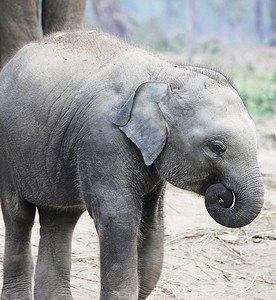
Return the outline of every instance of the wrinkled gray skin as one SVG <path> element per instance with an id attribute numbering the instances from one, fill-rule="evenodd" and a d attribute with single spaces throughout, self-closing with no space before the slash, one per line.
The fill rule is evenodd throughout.
<path id="1" fill-rule="evenodd" d="M 0 125 L 1 193 L 2 207 L 6 228 L 6 237 L 2 299 L 32 299 L 31 285 L 33 266 L 30 245 L 30 238 L 36 207 L 40 215 L 41 232 L 34 290 L 35 299 L 71 299 L 70 288 L 70 261 L 72 232 L 79 217 L 86 208 L 94 221 L 99 236 L 101 271 L 101 300 L 119 300 L 144 299 L 149 295 L 159 278 L 163 259 L 163 197 L 166 180 L 179 187 L 202 194 L 219 182 L 223 188 L 231 190 L 235 195 L 235 206 L 225 209 L 216 200 L 211 210 L 214 218 L 226 226 L 235 227 L 246 225 L 259 214 L 263 201 L 263 185 L 256 157 L 256 138 L 254 126 L 238 94 L 225 77 L 214 71 L 191 67 L 178 67 L 164 61 L 145 51 L 127 44 L 107 35 L 93 31 L 78 31 L 65 33 L 57 33 L 41 41 L 27 45 L 4 67 L 0 76 Z"/>
<path id="2" fill-rule="evenodd" d="M 0 70 L 11 57 L 24 45 L 32 41 L 38 40 L 41 36 L 39 22 L 39 0 L 0 0 Z M 44 35 L 57 31 L 68 29 L 75 29 L 80 27 L 83 19 L 87 0 L 42 0 L 41 15 L 42 29 L 43 35 Z"/>

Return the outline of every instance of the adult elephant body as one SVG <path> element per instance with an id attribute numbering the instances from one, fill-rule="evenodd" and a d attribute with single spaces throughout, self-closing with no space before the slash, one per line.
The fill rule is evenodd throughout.
<path id="1" fill-rule="evenodd" d="M 256 139 L 254 126 L 238 94 L 225 77 L 214 71 L 200 68 L 175 66 L 156 57 L 152 54 L 107 35 L 93 31 L 78 31 L 54 34 L 38 42 L 27 45 L 5 66 L 0 75 L 0 151 L 1 199 L 6 228 L 3 299 L 31 299 L 32 266 L 30 248 L 30 235 L 36 207 L 40 214 L 41 236 L 35 276 L 35 299 L 71 299 L 69 279 L 70 275 L 70 246 L 73 228 L 82 212 L 87 209 L 95 223 L 99 237 L 101 260 L 101 299 L 145 299 L 154 287 L 160 275 L 163 256 L 163 195 L 166 180 L 179 187 L 206 195 L 206 206 L 213 218 L 225 226 L 236 227 L 246 225 L 259 214 L 263 201 L 263 185 L 256 158 Z M 232 193 L 236 199 L 232 205 Z"/>
<path id="2" fill-rule="evenodd" d="M 0 0 L 0 70 L 11 57 L 23 46 L 28 43 L 39 39 L 41 34 L 40 32 L 39 19 L 39 0 Z M 42 31 L 44 35 L 57 31 L 68 29 L 75 29 L 81 26 L 83 19 L 87 0 L 43 0 L 41 10 Z"/>

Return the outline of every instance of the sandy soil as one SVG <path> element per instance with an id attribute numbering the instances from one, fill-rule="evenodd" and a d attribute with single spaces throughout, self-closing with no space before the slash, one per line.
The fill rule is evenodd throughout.
<path id="1" fill-rule="evenodd" d="M 203 199 L 195 194 L 183 191 L 169 185 L 167 189 L 165 209 L 166 232 L 165 253 L 163 271 L 160 279 L 154 291 L 148 299 L 152 300 L 173 299 L 224 299 L 228 298 L 241 299 L 271 300 L 276 299 L 276 188 L 276 120 L 257 119 L 259 139 L 259 159 L 266 186 L 265 205 L 259 217 L 251 224 L 241 229 L 228 229 L 217 224 L 209 216 L 206 211 Z M 76 227 L 73 240 L 72 259 L 72 276 L 71 283 L 73 296 L 75 300 L 99 299 L 99 252 L 97 237 L 93 223 L 88 214 L 84 213 Z M 39 234 L 38 229 L 38 220 L 36 220 L 32 242 L 34 260 L 37 255 Z M 4 227 L 1 217 L 0 232 L 0 260 L 3 261 L 4 238 Z"/>

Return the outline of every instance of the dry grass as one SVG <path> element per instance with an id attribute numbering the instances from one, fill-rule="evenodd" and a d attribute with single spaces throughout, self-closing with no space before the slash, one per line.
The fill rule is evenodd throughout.
<path id="1" fill-rule="evenodd" d="M 190 255 L 196 266 L 205 274 L 212 279 L 218 279 L 218 275 L 213 271 L 218 271 L 229 281 L 229 276 L 238 278 L 238 279 L 251 282 L 247 287 L 231 295 L 227 296 L 227 298 L 232 298 L 242 294 L 249 290 L 253 285 L 258 284 L 264 285 L 275 288 L 275 294 L 276 292 L 276 282 L 272 282 L 269 280 L 263 280 L 258 278 L 258 273 L 257 271 L 251 276 L 229 270 L 226 268 L 220 266 L 224 264 L 213 251 L 208 251 L 211 243 L 216 249 L 217 247 L 218 253 L 222 253 L 226 251 L 231 257 L 231 264 L 234 265 L 233 260 L 238 260 L 246 267 L 247 263 L 243 256 L 242 247 L 241 250 L 237 250 L 237 246 L 241 247 L 245 244 L 250 242 L 254 239 L 272 240 L 276 240 L 276 230 L 271 230 L 252 233 L 240 230 L 231 229 L 229 230 L 221 229 L 219 230 L 203 230 L 188 234 L 181 234 L 165 242 L 165 246 L 169 247 L 173 245 L 175 246 L 183 244 L 183 240 L 195 239 L 190 247 Z M 231 240 L 226 240 L 222 237 L 229 235 Z M 206 257 L 206 254 L 212 253 L 213 257 Z M 268 212 L 268 214 L 276 214 L 276 210 L 272 212 Z M 244 235 L 247 236 L 244 240 Z M 255 253 L 251 254 L 255 256 Z"/>

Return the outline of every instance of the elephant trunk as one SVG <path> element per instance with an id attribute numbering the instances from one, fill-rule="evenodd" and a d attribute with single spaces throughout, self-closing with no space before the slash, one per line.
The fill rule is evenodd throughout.
<path id="1" fill-rule="evenodd" d="M 264 198 L 264 191 L 263 182 L 260 174 L 255 175 L 251 181 L 247 179 L 247 183 L 244 188 L 239 188 L 235 190 L 227 188 L 221 183 L 211 185 L 205 192 L 205 204 L 208 212 L 215 221 L 227 227 L 235 228 L 244 226 L 252 222 L 257 216 L 262 209 Z"/>

